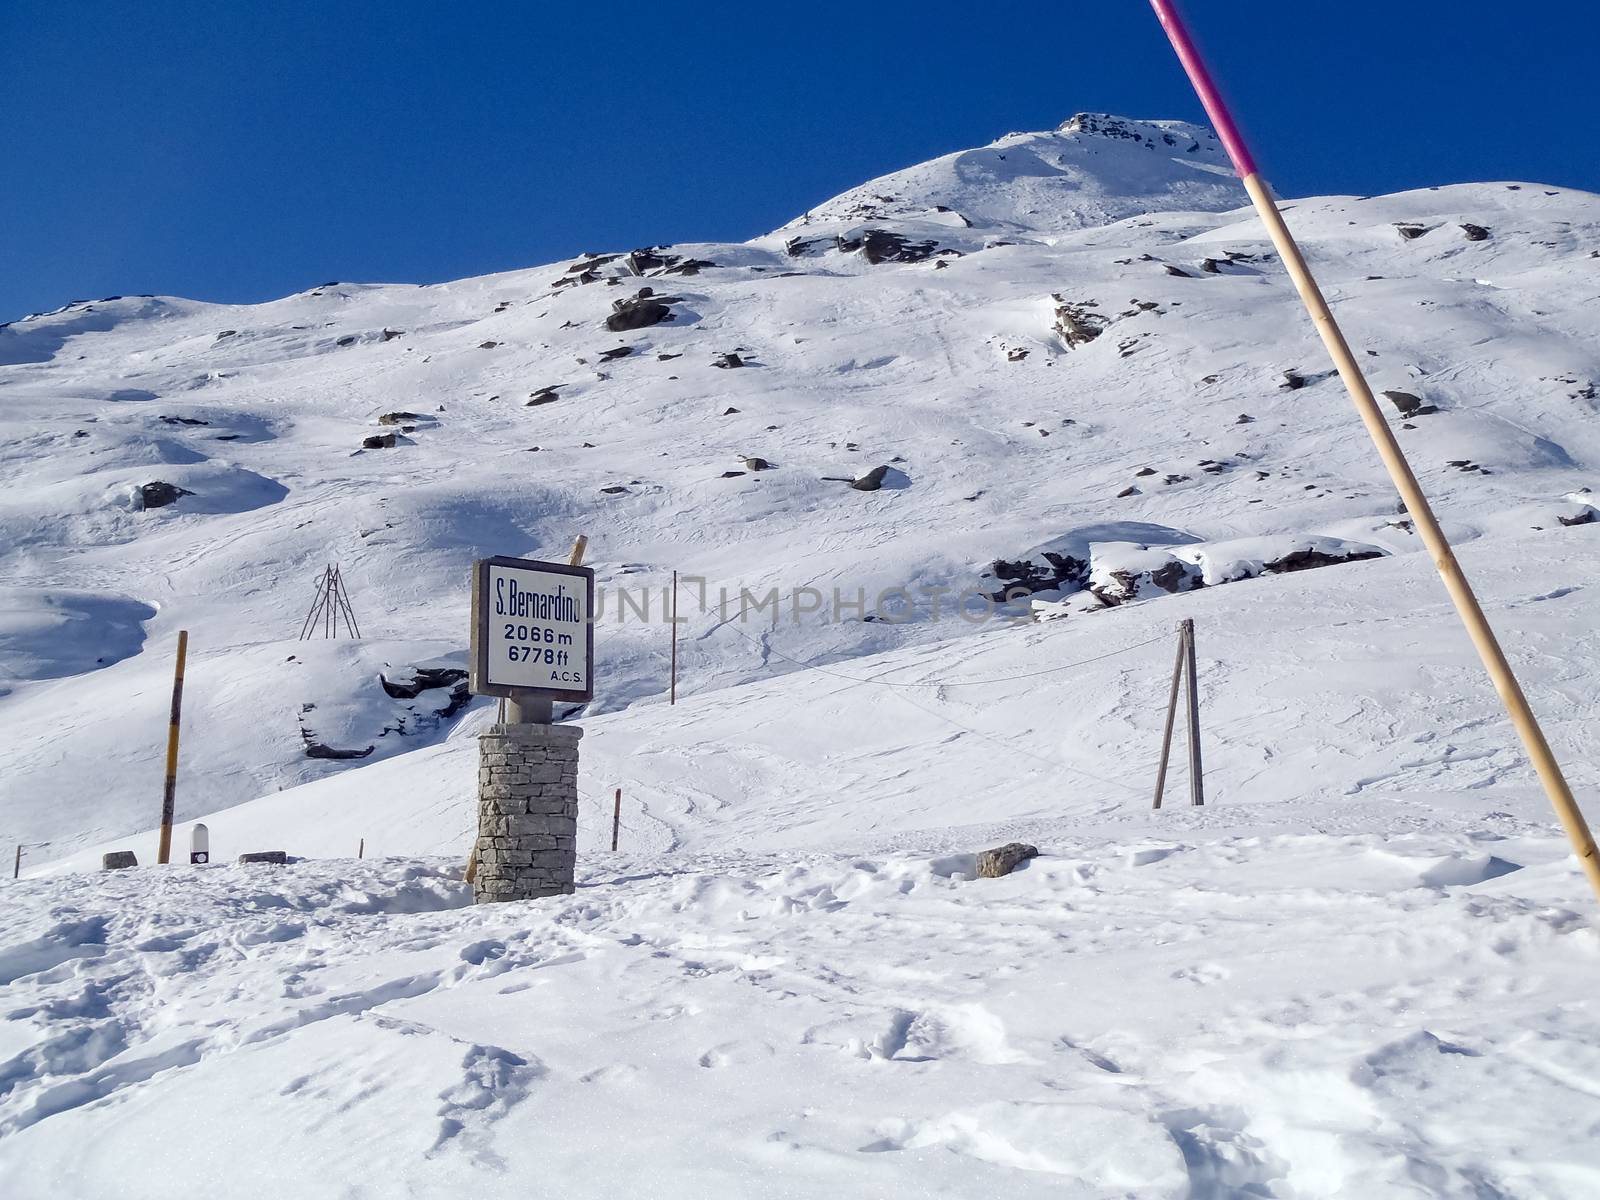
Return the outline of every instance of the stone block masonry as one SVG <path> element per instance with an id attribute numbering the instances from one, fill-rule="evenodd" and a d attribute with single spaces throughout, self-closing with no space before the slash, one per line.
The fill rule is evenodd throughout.
<path id="1" fill-rule="evenodd" d="M 498 724 L 480 735 L 479 817 L 474 888 L 477 903 L 520 900 L 574 892 L 576 849 L 578 744 L 583 732 L 577 725 Z"/>

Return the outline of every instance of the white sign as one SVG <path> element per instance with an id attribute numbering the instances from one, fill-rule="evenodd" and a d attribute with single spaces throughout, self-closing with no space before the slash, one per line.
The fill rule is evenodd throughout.
<path id="1" fill-rule="evenodd" d="M 497 557 L 478 561 L 474 567 L 472 689 L 475 693 L 516 696 L 544 694 L 554 699 L 583 701 L 592 698 L 592 570 L 552 563 Z"/>

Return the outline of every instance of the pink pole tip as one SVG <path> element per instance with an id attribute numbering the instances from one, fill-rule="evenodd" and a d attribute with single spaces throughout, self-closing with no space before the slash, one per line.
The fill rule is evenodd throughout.
<path id="1" fill-rule="evenodd" d="M 1257 167 L 1244 139 L 1232 117 L 1172 0 L 1151 0 L 1152 5 L 1240 178 L 1256 174 Z"/>

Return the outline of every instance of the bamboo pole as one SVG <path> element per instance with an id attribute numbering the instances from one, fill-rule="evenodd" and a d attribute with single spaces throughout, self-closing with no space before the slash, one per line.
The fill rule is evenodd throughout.
<path id="1" fill-rule="evenodd" d="M 1170 752 L 1180 687 L 1186 662 L 1186 648 L 1180 623 L 1180 630 L 1162 742 L 1162 747 L 1152 809 L 1161 809 L 1170 756 Z"/>
<path id="2" fill-rule="evenodd" d="M 1262 220 L 1392 480 L 1531 761 L 1596 897 L 1600 899 L 1600 851 L 1527 699 L 1410 466 L 1277 205 L 1172 0 L 1150 1 Z"/>
<path id="3" fill-rule="evenodd" d="M 619 843 L 621 788 L 617 787 L 615 791 L 611 848 L 613 852 L 617 851 Z"/>
<path id="4" fill-rule="evenodd" d="M 674 570 L 672 576 L 672 598 L 670 620 L 671 636 L 669 705 L 675 705 L 677 670 L 677 642 L 678 572 Z"/>
<path id="5" fill-rule="evenodd" d="M 175 805 L 175 795 L 179 742 L 179 729 L 188 632 L 180 630 L 178 636 L 176 664 L 169 722 L 169 731 L 158 854 L 158 865 L 169 863 Z"/>

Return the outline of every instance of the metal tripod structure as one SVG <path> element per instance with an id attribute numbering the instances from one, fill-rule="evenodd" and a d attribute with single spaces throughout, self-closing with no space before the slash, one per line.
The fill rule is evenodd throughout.
<path id="1" fill-rule="evenodd" d="M 302 627 L 298 640 L 307 640 L 315 637 L 319 626 L 325 638 L 338 638 L 341 620 L 349 635 L 357 639 L 361 637 L 342 577 L 340 566 L 329 564 L 319 578 L 313 602 Z"/>

